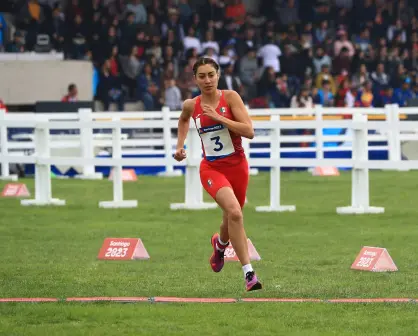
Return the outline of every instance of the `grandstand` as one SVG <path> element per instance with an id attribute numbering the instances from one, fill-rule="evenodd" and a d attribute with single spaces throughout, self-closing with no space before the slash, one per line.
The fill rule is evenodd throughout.
<path id="1" fill-rule="evenodd" d="M 95 110 L 160 110 L 163 105 L 178 108 L 183 99 L 198 94 L 191 77 L 190 66 L 198 55 L 207 55 L 214 58 L 221 64 L 224 77 L 220 87 L 238 90 L 249 107 L 301 107 L 313 104 L 341 107 L 346 106 L 379 107 L 389 103 L 397 103 L 401 106 L 415 105 L 417 92 L 418 42 L 417 4 L 413 1 L 378 1 L 332 0 L 300 1 L 289 0 L 205 1 L 118 1 L 114 0 L 98 1 L 16 1 L 9 2 L 1 16 L 0 47 L 2 60 L 13 58 L 15 53 L 29 53 L 25 59 L 53 58 L 91 62 L 93 88 L 87 88 L 78 83 L 80 99 L 98 102 L 95 106 Z M 1 99 L 13 109 L 18 105 L 36 104 L 36 98 L 16 100 L 6 91 L 0 90 Z M 64 97 L 71 76 L 63 76 L 59 91 Z M 48 99 L 62 100 L 56 91 Z"/>
<path id="2" fill-rule="evenodd" d="M 417 195 L 418 145 L 418 63 L 418 0 L 0 0 L 0 190 L 9 182 L 2 181 L 12 156 L 21 157 L 22 163 L 10 164 L 10 173 L 17 173 L 31 194 L 28 200 L 0 197 L 0 236 L 4 238 L 0 284 L 0 334 L 113 334 L 198 335 L 248 332 L 264 334 L 355 335 L 415 334 L 416 324 L 416 288 Z M 190 155 L 192 161 L 174 165 L 172 155 L 177 133 L 175 126 L 184 100 L 199 95 L 191 68 L 199 56 L 213 57 L 221 66 L 220 89 L 234 89 L 241 95 L 255 124 L 256 136 L 246 149 L 253 172 L 245 211 L 248 233 L 262 258 L 256 264 L 266 284 L 265 291 L 255 294 L 255 299 L 242 294 L 236 264 L 228 264 L 220 276 L 208 272 L 209 237 L 219 225 L 219 210 L 185 211 L 216 207 L 198 185 L 199 153 Z M 141 237 L 151 260 L 107 262 L 95 259 L 102 243 L 105 237 Z M 352 272 L 350 266 L 362 246 L 386 247 L 400 271 L 393 273 Z M 312 165 L 328 160 L 338 164 L 338 176 L 312 176 Z M 31 298 L 68 304 L 65 308 L 54 303 L 28 306 L 3 302 Z M 175 297 L 237 303 L 233 306 L 177 302 Z M 132 168 L 139 180 L 122 183 L 122 166 Z M 35 207 L 53 196 L 60 208 Z M 78 301 L 117 301 L 96 306 L 71 302 Z M 186 145 L 199 150 L 198 135 Z M 90 175 L 98 176 L 94 181 L 70 178 Z M 136 209 L 109 210 L 124 203 Z M 118 302 L 143 302 L 132 306 L 119 306 Z M 375 302 L 371 305 L 350 306 L 354 302 Z M 281 298 L 274 303 L 257 304 L 256 299 L 268 301 Z M 350 303 L 343 307 L 329 303 Z M 154 304 L 176 302 L 171 306 Z"/>

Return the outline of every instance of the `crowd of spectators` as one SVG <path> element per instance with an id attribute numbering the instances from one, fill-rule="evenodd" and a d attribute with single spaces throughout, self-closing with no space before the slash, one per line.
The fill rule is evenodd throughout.
<path id="1" fill-rule="evenodd" d="M 307 107 L 316 104 L 340 107 L 379 107 L 389 103 L 396 103 L 403 107 L 418 96 L 418 0 L 239 0 L 69 0 L 66 5 L 52 1 L 26 0 L 15 12 L 16 31 L 11 42 L 4 39 L 5 22 L 0 14 L 0 49 L 5 52 L 21 52 L 36 49 L 39 34 L 49 35 L 51 49 L 64 52 L 66 58 L 92 61 L 98 77 L 98 84 L 95 88 L 95 98 L 103 102 L 105 109 L 115 102 L 121 111 L 127 101 L 142 101 L 145 110 L 159 110 L 163 104 L 178 110 L 183 100 L 199 94 L 193 79 L 192 66 L 199 56 L 212 57 L 221 65 L 222 73 L 219 85 L 221 89 L 233 89 L 239 92 L 246 103 L 253 107 Z"/>

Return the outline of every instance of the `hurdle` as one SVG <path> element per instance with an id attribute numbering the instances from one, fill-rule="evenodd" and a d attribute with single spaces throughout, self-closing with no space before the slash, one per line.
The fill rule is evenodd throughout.
<path id="1" fill-rule="evenodd" d="M 65 206 L 66 201 L 52 197 L 51 166 L 47 161 L 50 157 L 49 128 L 47 119 L 45 117 L 35 124 L 35 146 L 36 150 L 35 171 L 35 198 L 33 199 L 21 200 L 21 205 L 26 206 L 44 206 L 48 205 L 57 206 Z"/>
<path id="2" fill-rule="evenodd" d="M 123 200 L 123 195 L 122 165 L 118 162 L 113 164 L 113 201 L 103 201 L 99 202 L 99 207 L 107 209 L 112 208 L 135 208 L 139 205 L 137 200 Z M 116 160 L 121 161 L 122 156 L 121 133 L 121 127 L 116 125 L 112 130 L 113 139 L 112 154 L 112 159 Z M 112 117 L 112 121 L 116 122 L 120 122 L 120 118 L 116 117 Z"/>
<path id="3" fill-rule="evenodd" d="M 271 135 L 270 144 L 271 152 L 270 159 L 271 163 L 270 174 L 270 204 L 266 206 L 258 206 L 254 209 L 258 212 L 292 212 L 296 210 L 296 205 L 281 205 L 281 168 L 279 164 L 280 162 L 280 134 L 281 124 L 280 117 L 277 115 L 271 117 Z"/>

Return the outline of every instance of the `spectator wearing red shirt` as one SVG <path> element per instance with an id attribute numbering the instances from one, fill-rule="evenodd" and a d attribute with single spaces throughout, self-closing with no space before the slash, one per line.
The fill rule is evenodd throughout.
<path id="1" fill-rule="evenodd" d="M 64 102 L 74 102 L 78 101 L 78 97 L 77 99 L 78 92 L 77 87 L 75 84 L 70 84 L 68 87 L 68 94 L 63 97 L 61 101 Z"/>

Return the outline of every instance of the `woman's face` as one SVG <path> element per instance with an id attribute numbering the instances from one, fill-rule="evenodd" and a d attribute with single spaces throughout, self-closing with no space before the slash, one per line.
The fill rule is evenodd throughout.
<path id="1" fill-rule="evenodd" d="M 211 93 L 215 90 L 217 90 L 217 89 L 219 78 L 218 72 L 215 67 L 211 64 L 205 64 L 198 67 L 195 77 L 196 83 L 200 90 L 205 93 Z"/>

